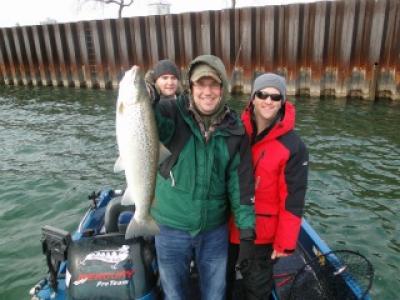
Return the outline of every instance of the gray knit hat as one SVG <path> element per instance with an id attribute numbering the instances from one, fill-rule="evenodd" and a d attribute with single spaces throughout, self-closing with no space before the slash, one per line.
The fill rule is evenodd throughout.
<path id="1" fill-rule="evenodd" d="M 285 78 L 276 74 L 272 73 L 264 73 L 255 79 L 252 90 L 250 99 L 253 100 L 256 92 L 268 87 L 272 87 L 277 89 L 283 97 L 282 102 L 283 104 L 286 100 L 286 83 Z"/>
<path id="2" fill-rule="evenodd" d="M 180 78 L 179 71 L 175 63 L 170 60 L 166 59 L 162 60 L 161 60 L 155 65 L 154 70 L 154 80 L 156 80 L 161 76 L 167 74 L 174 75 L 179 80 Z"/>

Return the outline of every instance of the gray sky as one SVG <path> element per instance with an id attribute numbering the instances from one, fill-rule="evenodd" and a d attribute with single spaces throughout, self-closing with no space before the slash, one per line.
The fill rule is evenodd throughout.
<path id="1" fill-rule="evenodd" d="M 82 4 L 82 0 L 20 0 L 16 1 L 4 0 L 0 0 L 0 27 L 9 27 L 17 25 L 34 25 L 49 19 L 54 20 L 60 23 L 96 19 L 113 18 L 117 18 L 118 5 L 103 5 L 92 3 Z M 178 13 L 187 11 L 214 10 L 226 8 L 231 5 L 231 0 L 163 0 L 171 4 L 171 13 Z M 276 5 L 300 2 L 316 2 L 316 0 L 236 0 L 237 7 L 272 4 Z M 127 17 L 148 14 L 148 3 L 156 1 L 153 0 L 135 0 L 134 4 L 130 7 L 124 9 L 123 13 L 123 17 Z"/>

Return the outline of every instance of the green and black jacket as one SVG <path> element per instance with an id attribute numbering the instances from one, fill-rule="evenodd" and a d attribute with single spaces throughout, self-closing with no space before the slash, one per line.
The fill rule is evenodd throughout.
<path id="1" fill-rule="evenodd" d="M 189 108 L 189 94 L 183 94 L 175 101 L 161 101 L 155 105 L 155 111 L 160 140 L 173 154 L 163 162 L 158 171 L 155 200 L 151 213 L 158 223 L 175 228 L 187 231 L 192 235 L 215 228 L 227 222 L 229 215 L 233 213 L 242 238 L 251 238 L 253 234 L 254 222 L 254 209 L 253 205 L 254 187 L 253 173 L 250 144 L 242 123 L 235 113 L 229 111 L 218 125 L 207 142 L 202 133 Z M 205 55 L 192 62 L 189 72 L 193 65 L 199 62 L 206 62 L 218 71 L 223 81 L 223 85 L 227 86 L 225 69 L 222 64 L 216 63 L 212 60 L 212 56 Z"/>

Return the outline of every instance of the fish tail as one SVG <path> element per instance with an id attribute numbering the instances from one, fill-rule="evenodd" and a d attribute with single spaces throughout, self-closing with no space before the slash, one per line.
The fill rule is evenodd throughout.
<path id="1" fill-rule="evenodd" d="M 150 215 L 146 220 L 139 222 L 133 218 L 131 220 L 127 228 L 125 235 L 125 239 L 130 239 L 135 237 L 144 236 L 153 236 L 159 234 L 160 230 L 159 227 L 155 221 Z"/>

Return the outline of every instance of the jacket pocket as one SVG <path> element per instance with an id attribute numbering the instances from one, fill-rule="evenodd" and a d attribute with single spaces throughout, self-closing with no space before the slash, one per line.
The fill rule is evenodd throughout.
<path id="1" fill-rule="evenodd" d="M 190 193 L 194 187 L 195 169 L 193 165 L 192 166 L 193 160 L 181 154 L 177 162 L 171 169 L 168 174 L 168 180 L 172 188 L 182 191 Z"/>
<path id="2" fill-rule="evenodd" d="M 258 241 L 265 243 L 269 243 L 273 242 L 276 230 L 277 229 L 278 219 L 277 215 L 273 214 L 256 214 L 256 237 Z"/>
<path id="3" fill-rule="evenodd" d="M 172 182 L 170 178 L 165 179 L 160 175 L 158 175 L 157 180 L 157 185 L 156 190 L 155 201 L 153 204 L 153 208 L 158 211 L 160 215 L 166 216 L 169 218 L 174 218 L 178 220 L 182 220 L 186 216 L 188 216 L 192 213 L 191 202 L 187 200 L 191 198 L 191 194 L 187 192 L 183 192 L 177 188 L 172 186 Z"/>
<path id="4" fill-rule="evenodd" d="M 255 176 L 255 188 L 256 192 L 264 193 L 267 192 L 270 194 L 272 192 L 276 194 L 277 192 L 278 186 L 278 182 L 277 178 L 269 174 L 263 176 L 259 176 L 261 175 Z"/>
<path id="5" fill-rule="evenodd" d="M 186 176 L 182 173 L 184 172 L 176 172 L 172 169 L 169 174 L 169 176 L 168 180 L 170 184 L 171 187 L 178 190 L 190 193 L 193 187 L 192 178 L 194 177 L 190 176 Z"/>

